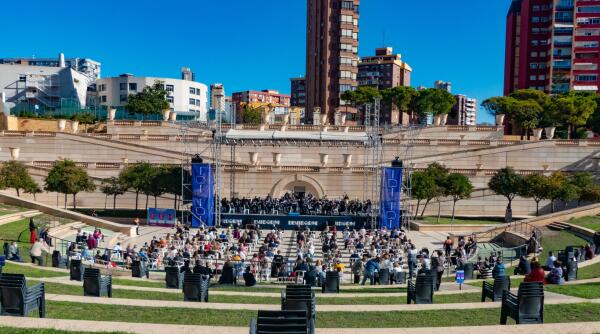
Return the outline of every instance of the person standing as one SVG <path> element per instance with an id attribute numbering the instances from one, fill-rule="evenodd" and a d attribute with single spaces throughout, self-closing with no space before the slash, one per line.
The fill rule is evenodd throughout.
<path id="1" fill-rule="evenodd" d="M 443 275 L 445 269 L 444 265 L 445 261 L 445 257 L 443 252 L 440 250 L 438 250 L 434 253 L 438 256 L 432 256 L 431 261 L 431 270 L 435 272 L 437 276 L 435 277 L 437 278 L 436 283 L 436 291 L 439 291 Z"/>
<path id="2" fill-rule="evenodd" d="M 31 217 L 29 221 L 30 240 L 30 243 L 33 244 L 37 241 L 37 230 L 36 226 L 32 217 Z"/>
<path id="3" fill-rule="evenodd" d="M 43 266 L 43 252 L 48 253 L 49 251 L 48 247 L 43 243 L 43 240 L 39 239 L 32 245 L 30 252 L 31 260 L 33 264 L 37 261 L 39 266 Z"/>
<path id="4" fill-rule="evenodd" d="M 136 229 L 136 235 L 140 235 L 139 233 L 140 221 L 140 220 L 137 216 L 134 220 L 134 222 Z"/>
<path id="5" fill-rule="evenodd" d="M 409 272 L 409 279 L 412 279 L 414 275 L 414 272 L 417 266 L 417 253 L 418 253 L 414 244 L 411 244 L 409 249 L 408 252 L 408 260 L 407 260 Z"/>

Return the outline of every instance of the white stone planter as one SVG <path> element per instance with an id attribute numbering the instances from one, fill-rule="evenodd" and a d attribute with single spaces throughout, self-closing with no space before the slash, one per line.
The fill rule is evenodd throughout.
<path id="1" fill-rule="evenodd" d="M 164 121 L 168 121 L 169 119 L 169 118 L 171 111 L 169 110 L 164 110 L 163 113 L 163 119 Z"/>
<path id="2" fill-rule="evenodd" d="M 327 123 L 327 114 L 321 114 L 320 117 L 320 124 L 322 125 L 326 125 Z"/>
<path id="3" fill-rule="evenodd" d="M 344 160 L 344 166 L 345 168 L 349 168 L 351 166 L 352 158 L 352 154 L 343 154 Z"/>
<path id="4" fill-rule="evenodd" d="M 315 112 L 313 115 L 313 125 L 321 125 L 320 120 L 321 120 L 321 116 L 320 112 Z"/>
<path id="5" fill-rule="evenodd" d="M 256 152 L 249 152 L 250 165 L 255 166 L 258 164 L 258 153 Z"/>
<path id="6" fill-rule="evenodd" d="M 326 167 L 328 163 L 328 159 L 329 155 L 327 154 L 322 154 L 321 152 L 320 156 L 320 160 L 321 164 L 322 167 Z"/>
<path id="7" fill-rule="evenodd" d="M 445 126 L 447 123 L 448 118 L 448 114 L 444 114 L 442 115 L 441 116 L 441 125 Z"/>
<path id="8" fill-rule="evenodd" d="M 20 148 L 16 148 L 12 147 L 10 149 L 9 147 L 11 159 L 14 160 L 18 160 L 19 158 L 20 152 Z"/>
<path id="9" fill-rule="evenodd" d="M 66 124 L 67 120 L 65 119 L 59 119 L 57 122 L 57 124 L 59 132 L 64 132 L 65 128 L 66 128 Z"/>
<path id="10" fill-rule="evenodd" d="M 281 162 L 281 153 L 273 153 L 273 162 L 275 166 L 280 166 Z"/>
<path id="11" fill-rule="evenodd" d="M 174 122 L 176 121 L 177 117 L 177 113 L 175 112 L 170 112 L 169 117 L 169 121 Z"/>
<path id="12" fill-rule="evenodd" d="M 543 129 L 541 128 L 537 128 L 532 130 L 533 131 L 533 135 L 536 140 L 540 140 L 541 138 L 542 133 Z"/>
<path id="13" fill-rule="evenodd" d="M 71 124 L 71 128 L 73 133 L 77 133 L 79 129 L 79 121 L 72 121 Z"/>
<path id="14" fill-rule="evenodd" d="M 496 120 L 496 125 L 498 126 L 502 126 L 504 123 L 505 115 L 503 114 L 498 114 L 495 116 Z"/>
<path id="15" fill-rule="evenodd" d="M 440 126 L 441 124 L 441 115 L 435 115 L 434 118 L 434 125 L 436 126 Z"/>
<path id="16" fill-rule="evenodd" d="M 555 134 L 556 127 L 548 127 L 544 128 L 547 139 L 551 140 L 552 139 L 554 138 Z"/>
<path id="17" fill-rule="evenodd" d="M 347 115 L 346 114 L 342 114 L 340 118 L 340 121 L 341 125 L 345 125 L 347 117 Z"/>
<path id="18" fill-rule="evenodd" d="M 266 124 L 260 124 L 259 127 L 259 131 L 265 131 L 266 128 Z"/>
<path id="19" fill-rule="evenodd" d="M 114 121 L 116 116 L 116 108 L 109 108 L 108 111 L 107 116 L 109 121 Z"/>

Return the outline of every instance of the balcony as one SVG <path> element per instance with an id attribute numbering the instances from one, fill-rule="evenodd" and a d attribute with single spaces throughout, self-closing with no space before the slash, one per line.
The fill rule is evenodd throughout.
<path id="1" fill-rule="evenodd" d="M 557 47 L 568 47 L 572 46 L 572 41 L 554 41 L 554 46 Z"/>

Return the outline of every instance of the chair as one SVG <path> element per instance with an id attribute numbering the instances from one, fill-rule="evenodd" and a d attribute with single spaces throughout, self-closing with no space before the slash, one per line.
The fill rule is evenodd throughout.
<path id="1" fill-rule="evenodd" d="M 389 269 L 380 269 L 378 273 L 379 277 L 379 284 L 382 285 L 389 285 L 390 279 L 390 274 Z"/>
<path id="2" fill-rule="evenodd" d="M 577 280 L 578 268 L 578 262 L 571 260 L 570 259 L 567 263 L 567 269 L 565 273 L 565 281 L 573 281 Z"/>
<path id="3" fill-rule="evenodd" d="M 45 294 L 44 283 L 37 284 L 28 288 L 26 282 L 25 276 L 21 274 L 13 274 L 5 273 L 0 276 L 0 315 L 16 316 L 25 317 L 37 309 L 40 318 L 45 318 Z"/>
<path id="4" fill-rule="evenodd" d="M 464 276 L 465 280 L 472 280 L 474 277 L 474 264 L 472 263 L 464 263 L 462 269 L 464 272 Z"/>
<path id="5" fill-rule="evenodd" d="M 131 266 L 132 273 L 132 277 L 141 278 L 145 276 L 147 277 L 145 278 L 149 278 L 149 271 L 148 269 L 145 261 L 135 260 L 133 260 Z"/>
<path id="6" fill-rule="evenodd" d="M 281 292 L 281 310 L 304 310 L 310 317 L 314 319 L 316 315 L 316 300 L 314 292 L 312 290 L 310 285 L 287 285 L 286 290 Z"/>
<path id="7" fill-rule="evenodd" d="M 62 257 L 60 251 L 56 250 L 52 252 L 52 267 L 57 268 L 59 268 L 61 264 L 62 260 Z"/>
<path id="8" fill-rule="evenodd" d="M 493 284 L 487 282 L 483 282 L 481 302 L 485 302 L 485 298 L 489 298 L 494 302 L 502 299 L 504 289 L 505 290 L 510 291 L 510 276 L 504 276 L 495 278 Z"/>
<path id="9" fill-rule="evenodd" d="M 204 275 L 197 273 L 190 273 L 186 272 L 184 275 L 182 288 L 184 296 L 184 301 L 195 301 L 202 302 L 200 301 L 208 302 L 208 295 L 210 276 Z"/>
<path id="10" fill-rule="evenodd" d="M 314 323 L 307 315 L 305 311 L 258 311 L 257 317 L 251 320 L 250 329 L 250 334 L 273 334 L 277 333 L 282 334 L 314 334 Z"/>
<path id="11" fill-rule="evenodd" d="M 105 294 L 110 298 L 112 297 L 112 279 L 111 275 L 106 276 L 102 277 L 99 269 L 95 268 L 85 268 L 84 273 L 83 282 L 84 296 L 93 296 L 100 297 Z"/>
<path id="12" fill-rule="evenodd" d="M 408 281 L 407 296 L 407 304 L 411 304 L 412 300 L 416 304 L 433 304 L 434 282 L 432 275 L 417 275 L 416 279 L 416 283 L 410 280 Z"/>
<path id="13" fill-rule="evenodd" d="M 406 272 L 395 272 L 393 276 L 393 277 L 395 284 L 405 284 L 406 282 Z"/>
<path id="14" fill-rule="evenodd" d="M 183 285 L 183 276 L 184 276 L 180 271 L 179 267 L 175 266 L 171 266 L 173 267 L 165 267 L 165 278 L 166 288 L 180 289 Z"/>
<path id="15" fill-rule="evenodd" d="M 82 260 L 78 259 L 71 259 L 69 265 L 70 276 L 70 280 L 82 281 L 83 279 L 83 274 L 84 272 L 83 267 Z"/>
<path id="16" fill-rule="evenodd" d="M 506 325 L 509 317 L 515 320 L 517 324 L 542 324 L 544 316 L 544 291 L 542 283 L 521 283 L 517 296 L 504 289 L 502 300 L 500 325 Z"/>
<path id="17" fill-rule="evenodd" d="M 327 272 L 326 273 L 325 282 L 323 282 L 322 287 L 322 293 L 339 293 L 340 289 L 339 284 L 339 272 L 335 271 L 329 271 Z"/>

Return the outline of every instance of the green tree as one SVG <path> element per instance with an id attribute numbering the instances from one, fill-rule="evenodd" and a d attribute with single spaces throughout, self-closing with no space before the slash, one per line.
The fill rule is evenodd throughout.
<path id="1" fill-rule="evenodd" d="M 0 169 L 0 184 L 5 188 L 10 188 L 15 189 L 18 197 L 20 197 L 20 189 L 26 189 L 30 184 L 35 183 L 29 174 L 25 165 L 21 162 L 12 160 L 4 163 Z"/>
<path id="2" fill-rule="evenodd" d="M 523 135 L 529 139 L 529 130 L 533 129 L 537 127 L 541 115 L 544 109 L 534 100 L 518 100 L 511 104 L 511 114 L 514 120 L 520 125 L 523 130 Z"/>
<path id="3" fill-rule="evenodd" d="M 433 177 L 427 173 L 422 171 L 418 171 L 413 173 L 411 183 L 411 196 L 417 199 L 417 204 L 414 218 L 416 219 L 418 215 L 421 202 L 424 200 L 429 201 L 436 196 L 435 195 L 436 188 L 435 181 Z"/>
<path id="4" fill-rule="evenodd" d="M 534 173 L 524 177 L 524 184 L 519 195 L 526 198 L 531 198 L 535 201 L 536 205 L 536 216 L 539 216 L 539 204 L 541 200 L 549 198 L 548 187 L 548 178 L 542 174 Z"/>
<path id="5" fill-rule="evenodd" d="M 181 185 L 182 183 L 182 170 L 180 166 L 167 166 L 169 167 L 164 167 L 163 176 L 161 180 L 165 193 L 174 195 L 174 209 L 177 210 L 178 208 L 178 200 L 181 195 L 182 189 Z"/>
<path id="6" fill-rule="evenodd" d="M 548 178 L 548 197 L 551 201 L 551 213 L 555 212 L 555 202 L 564 198 L 567 198 L 573 195 L 574 190 L 571 186 L 568 176 L 562 172 L 553 172 Z"/>
<path id="7" fill-rule="evenodd" d="M 521 101 L 531 101 L 536 102 L 539 106 L 543 108 L 547 107 L 550 102 L 550 98 L 547 94 L 542 91 L 534 89 L 521 89 L 523 90 L 518 90 L 514 92 L 509 95 L 513 99 Z"/>
<path id="8" fill-rule="evenodd" d="M 568 100 L 572 101 L 572 107 L 564 109 L 559 115 L 562 121 L 568 128 L 569 137 L 573 138 L 578 126 L 585 126 L 597 107 L 597 104 L 594 97 L 587 94 L 574 93 L 570 93 L 567 98 Z"/>
<path id="9" fill-rule="evenodd" d="M 456 103 L 456 100 L 454 96 L 446 91 L 441 89 L 431 88 L 417 92 L 419 93 L 414 99 L 412 107 L 420 117 L 425 117 L 427 114 L 438 115 L 448 114 Z"/>
<path id="10" fill-rule="evenodd" d="M 360 86 L 353 90 L 348 90 L 342 93 L 341 98 L 345 102 L 349 103 L 355 107 L 358 108 L 362 107 L 370 103 L 374 103 L 378 99 L 382 98 L 381 92 L 377 88 L 369 86 Z"/>
<path id="11" fill-rule="evenodd" d="M 589 202 L 594 203 L 600 202 L 600 185 L 594 184 L 582 189 L 581 188 L 580 200 Z"/>
<path id="12" fill-rule="evenodd" d="M 45 181 L 45 190 L 64 194 L 64 204 L 66 209 L 67 195 L 70 194 L 73 196 L 73 208 L 76 208 L 76 195 L 80 192 L 84 191 L 89 192 L 95 190 L 95 185 L 89 177 L 84 169 L 76 166 L 75 162 L 66 159 L 57 161 L 47 174 Z"/>
<path id="13" fill-rule="evenodd" d="M 87 132 L 88 125 L 97 123 L 97 119 L 96 117 L 93 113 L 89 112 L 82 112 L 84 113 L 80 113 L 74 114 L 71 118 L 71 120 L 76 121 L 85 126 L 85 132 Z"/>
<path id="14" fill-rule="evenodd" d="M 586 172 L 578 172 L 571 175 L 570 179 L 570 183 L 577 187 L 579 190 L 580 197 L 578 199 L 578 207 L 584 199 L 582 198 L 583 194 L 583 190 L 591 187 L 595 185 L 593 174 Z"/>
<path id="15" fill-rule="evenodd" d="M 165 110 L 169 109 L 170 105 L 167 99 L 170 93 L 166 91 L 162 82 L 156 81 L 154 85 L 145 87 L 142 91 L 135 94 L 130 94 L 127 102 L 124 108 L 131 114 L 139 114 L 145 116 L 157 114 L 161 114 Z"/>
<path id="16" fill-rule="evenodd" d="M 140 162 L 135 164 L 127 166 L 119 175 L 119 177 L 124 183 L 128 189 L 132 189 L 136 193 L 135 206 L 137 212 L 139 205 L 139 194 L 143 192 L 147 188 L 147 184 L 152 176 L 153 168 L 151 164 L 147 162 Z"/>
<path id="17" fill-rule="evenodd" d="M 248 104 L 247 104 L 243 106 L 243 123 L 246 124 L 260 124 L 262 121 L 262 112 L 260 108 L 254 107 Z"/>
<path id="18" fill-rule="evenodd" d="M 453 200 L 452 221 L 454 221 L 455 215 L 455 210 L 456 204 L 459 200 L 463 199 L 470 198 L 474 188 L 471 182 L 467 176 L 460 174 L 456 173 L 452 173 L 447 176 L 445 184 L 445 195 L 451 196 Z"/>
<path id="19" fill-rule="evenodd" d="M 31 182 L 28 182 L 25 187 L 24 190 L 25 193 L 32 194 L 35 202 L 36 200 L 37 202 L 36 195 L 38 194 L 43 192 L 43 191 L 36 181 L 35 182 L 32 178 Z"/>
<path id="20" fill-rule="evenodd" d="M 414 99 L 418 96 L 418 92 L 412 87 L 408 86 L 397 86 L 395 87 L 388 88 L 380 92 L 381 93 L 383 100 L 391 103 L 402 113 L 410 113 L 411 121 L 413 117 L 411 106 L 413 103 Z"/>
<path id="21" fill-rule="evenodd" d="M 116 209 L 116 200 L 117 196 L 123 195 L 127 191 L 128 187 L 124 180 L 118 177 L 111 177 L 103 180 L 100 188 L 103 193 L 107 196 L 112 196 L 113 202 L 113 211 L 117 210 Z"/>
<path id="22" fill-rule="evenodd" d="M 426 175 L 434 181 L 434 185 L 433 189 L 429 192 L 424 206 L 421 215 L 423 218 L 427 205 L 430 203 L 432 199 L 437 198 L 438 200 L 438 221 L 440 216 L 441 208 L 441 203 L 440 198 L 444 195 L 445 191 L 444 188 L 448 174 L 448 169 L 442 165 L 436 162 L 429 165 L 425 171 Z"/>
<path id="23" fill-rule="evenodd" d="M 154 207 L 157 207 L 157 197 L 158 197 L 165 193 L 166 189 L 164 180 L 167 176 L 167 171 L 165 167 L 159 166 L 152 166 L 148 180 L 145 184 L 143 192 L 146 196 L 146 211 L 148 207 L 148 202 L 149 196 L 154 197 Z"/>
<path id="24" fill-rule="evenodd" d="M 524 182 L 523 177 L 515 172 L 511 167 L 507 167 L 499 170 L 494 174 L 488 183 L 488 186 L 495 194 L 503 196 L 508 200 L 505 216 L 505 222 L 512 222 L 512 202 L 516 196 L 520 193 Z"/>
<path id="25" fill-rule="evenodd" d="M 511 111 L 511 105 L 516 101 L 514 98 L 502 96 L 498 96 L 500 97 L 495 97 L 489 98 L 483 101 L 481 105 L 488 113 L 494 116 L 502 114 L 505 115 L 510 115 Z"/>

